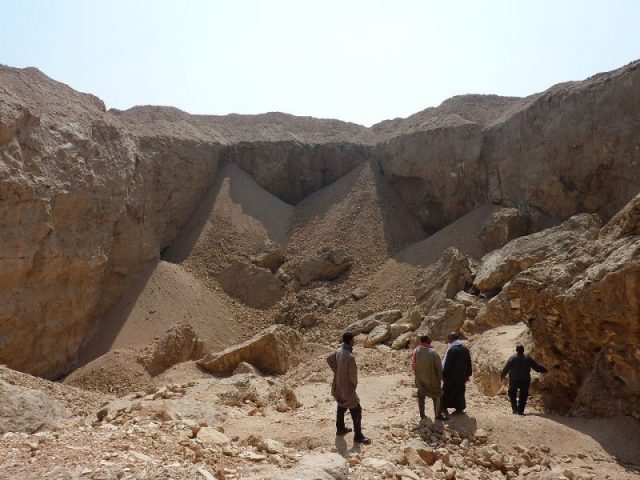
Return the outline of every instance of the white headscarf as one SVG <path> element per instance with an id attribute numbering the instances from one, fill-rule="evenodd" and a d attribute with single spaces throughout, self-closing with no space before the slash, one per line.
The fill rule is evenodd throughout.
<path id="1" fill-rule="evenodd" d="M 462 343 L 458 338 L 450 343 L 445 354 L 442 364 L 444 368 L 444 366 L 446 362 L 447 356 L 450 349 L 455 346 L 462 345 Z"/>

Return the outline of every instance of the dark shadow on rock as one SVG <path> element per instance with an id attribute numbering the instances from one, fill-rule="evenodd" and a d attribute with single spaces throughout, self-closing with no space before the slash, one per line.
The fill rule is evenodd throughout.
<path id="1" fill-rule="evenodd" d="M 473 436 L 478 428 L 476 418 L 465 414 L 451 415 L 450 416 L 449 420 L 445 422 L 449 427 L 451 429 L 457 432 L 463 436 L 469 435 Z"/>
<path id="2" fill-rule="evenodd" d="M 337 451 L 341 456 L 346 457 L 348 456 L 348 446 L 344 436 L 340 435 L 335 436 L 335 446 L 337 450 Z"/>
<path id="3" fill-rule="evenodd" d="M 160 261 L 153 259 L 132 283 L 131 287 L 120 297 L 106 314 L 101 318 L 99 323 L 95 332 L 88 342 L 80 349 L 76 367 L 80 367 L 108 352 L 113 344 L 124 324 L 128 318 L 154 272 Z"/>

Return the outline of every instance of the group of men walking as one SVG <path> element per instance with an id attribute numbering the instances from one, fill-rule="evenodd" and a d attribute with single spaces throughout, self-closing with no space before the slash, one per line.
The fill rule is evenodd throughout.
<path id="1" fill-rule="evenodd" d="M 463 414 L 466 408 L 466 385 L 472 374 L 472 364 L 469 349 L 461 342 L 459 333 L 453 332 L 448 335 L 448 347 L 442 360 L 431 344 L 429 335 L 422 335 L 418 346 L 412 351 L 411 364 L 414 373 L 420 419 L 426 418 L 425 405 L 427 396 L 433 401 L 434 418 L 440 420 L 449 420 L 449 408 L 454 408 L 453 415 Z M 358 382 L 357 365 L 353 354 L 354 336 L 352 332 L 345 332 L 342 337 L 343 345 L 327 357 L 327 362 L 334 373 L 331 392 L 337 403 L 336 424 L 336 435 L 341 436 L 353 431 L 345 426 L 345 413 L 349 410 L 354 428 L 354 442 L 370 445 L 371 440 L 362 433 L 362 410 L 356 390 Z M 501 374 L 502 380 L 509 374 L 509 397 L 514 414 L 524 415 L 531 378 L 530 369 L 546 374 L 547 369 L 525 354 L 523 345 L 516 345 L 516 354 L 509 358 Z"/>

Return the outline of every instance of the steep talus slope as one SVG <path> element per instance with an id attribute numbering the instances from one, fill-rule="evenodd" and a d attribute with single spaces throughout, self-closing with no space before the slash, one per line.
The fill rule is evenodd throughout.
<path id="1" fill-rule="evenodd" d="M 363 274 L 371 271 L 404 247 L 422 239 L 424 235 L 416 218 L 410 213 L 397 194 L 387 183 L 386 179 L 369 164 L 362 164 L 334 183 L 322 190 L 311 195 L 297 205 L 292 225 L 289 249 L 294 256 L 303 256 L 317 251 L 326 246 L 334 246 L 343 248 L 356 259 L 354 268 L 357 274 Z"/>
<path id="2" fill-rule="evenodd" d="M 176 237 L 173 243 L 163 253 L 163 258 L 168 261 L 181 264 L 200 278 L 206 280 L 217 273 L 234 260 L 245 260 L 259 250 L 268 239 L 284 246 L 288 240 L 288 231 L 293 214 L 292 207 L 259 186 L 251 176 L 232 163 L 222 166 L 216 180 L 209 189 L 192 215 Z"/>
<path id="3" fill-rule="evenodd" d="M 191 325 L 207 351 L 223 349 L 239 340 L 239 332 L 232 312 L 218 295 L 201 284 L 197 278 L 184 270 L 181 266 L 162 261 L 151 263 L 139 277 L 129 291 L 122 296 L 102 319 L 96 332 L 88 343 L 81 350 L 78 363 L 82 365 L 111 350 L 144 346 L 163 334 L 177 323 Z"/>

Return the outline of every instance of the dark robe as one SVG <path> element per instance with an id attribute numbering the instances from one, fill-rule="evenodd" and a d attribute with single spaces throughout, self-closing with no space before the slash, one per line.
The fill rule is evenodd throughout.
<path id="1" fill-rule="evenodd" d="M 454 408 L 458 410 L 464 410 L 466 407 L 465 390 L 466 391 L 465 383 L 472 374 L 472 364 L 469 350 L 463 345 L 457 345 L 450 348 L 447 352 L 442 374 L 443 380 L 443 391 L 442 408 Z"/>

